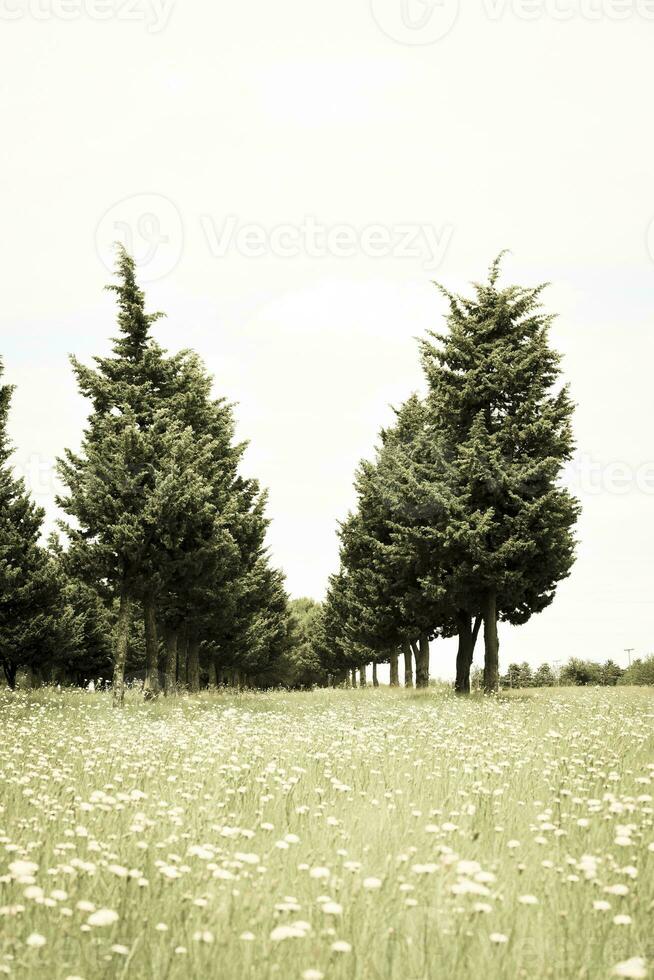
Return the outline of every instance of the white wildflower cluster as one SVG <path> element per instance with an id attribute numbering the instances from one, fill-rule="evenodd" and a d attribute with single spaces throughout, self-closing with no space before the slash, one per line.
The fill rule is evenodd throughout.
<path id="1" fill-rule="evenodd" d="M 654 767 L 649 758 L 654 712 L 648 692 L 616 691 L 550 692 L 530 700 L 462 701 L 436 694 L 415 699 L 393 691 L 371 692 L 353 702 L 346 693 L 215 695 L 163 705 L 128 704 L 123 712 L 113 712 L 99 695 L 0 692 L 3 752 L 0 758 L 0 975 L 90 980 L 96 976 L 166 976 L 171 980 L 210 976 L 270 976 L 311 980 L 347 975 L 460 977 L 464 961 L 467 975 L 650 977 L 650 916 L 654 901 Z"/>

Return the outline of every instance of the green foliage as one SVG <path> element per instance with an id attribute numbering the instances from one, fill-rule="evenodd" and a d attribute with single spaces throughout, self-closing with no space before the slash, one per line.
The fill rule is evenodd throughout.
<path id="1" fill-rule="evenodd" d="M 618 681 L 619 684 L 644 686 L 647 685 L 654 685 L 654 655 L 650 655 L 642 659 L 637 659 L 624 671 Z"/>
<path id="2" fill-rule="evenodd" d="M 39 669 L 48 664 L 67 635 L 71 625 L 66 614 L 60 614 L 60 585 L 55 566 L 39 543 L 44 515 L 27 494 L 23 481 L 13 477 L 10 460 L 11 452 L 6 429 L 12 391 L 11 385 L 0 385 L 0 661 L 7 683 L 14 686 L 18 668 Z M 4 367 L 0 360 L 0 378 Z"/>

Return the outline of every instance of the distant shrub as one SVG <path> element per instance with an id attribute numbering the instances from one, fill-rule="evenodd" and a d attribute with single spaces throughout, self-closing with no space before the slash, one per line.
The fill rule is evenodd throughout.
<path id="1" fill-rule="evenodd" d="M 618 683 L 625 685 L 654 685 L 654 655 L 650 655 L 644 659 L 635 660 L 633 664 L 623 673 Z"/>

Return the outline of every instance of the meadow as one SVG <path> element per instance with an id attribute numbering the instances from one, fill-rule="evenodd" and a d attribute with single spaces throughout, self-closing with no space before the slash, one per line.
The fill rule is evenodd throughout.
<path id="1" fill-rule="evenodd" d="M 111 978 L 278 978 L 284 980 L 367 978 L 551 978 L 646 977 L 654 957 L 653 693 L 651 689 L 553 689 L 463 700 L 438 687 L 421 692 L 392 689 L 327 690 L 310 693 L 212 693 L 147 703 L 131 691 L 122 710 L 112 709 L 110 695 L 74 690 L 0 691 L 0 975 L 51 980 Z"/>

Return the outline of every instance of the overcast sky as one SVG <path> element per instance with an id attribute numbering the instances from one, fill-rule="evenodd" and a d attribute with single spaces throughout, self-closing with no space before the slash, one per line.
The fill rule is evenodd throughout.
<path id="1" fill-rule="evenodd" d="M 454 0 L 346 0 L 237 3 L 175 0 L 0 0 L 1 234 L 0 349 L 7 379 L 17 385 L 10 425 L 18 466 L 53 521 L 52 459 L 65 447 L 78 445 L 86 410 L 74 387 L 67 356 L 103 353 L 114 330 L 113 296 L 105 292 L 112 239 L 122 240 L 137 256 L 150 307 L 168 313 L 155 329 L 158 341 L 171 348 L 194 346 L 216 377 L 216 391 L 238 402 L 239 435 L 252 440 L 246 467 L 270 488 L 270 548 L 294 595 L 323 596 L 328 574 L 337 567 L 336 523 L 353 503 L 352 478 L 358 459 L 371 454 L 379 427 L 390 420 L 390 408 L 422 385 L 415 338 L 442 324 L 443 303 L 431 280 L 463 290 L 502 248 L 510 248 L 504 278 L 525 283 L 552 281 L 545 302 L 560 315 L 553 332 L 576 403 L 578 457 L 567 478 L 583 502 L 578 561 L 552 607 L 522 628 L 501 630 L 501 660 L 558 661 L 573 655 L 626 662 L 626 647 L 642 655 L 654 649 L 654 485 L 652 291 L 654 272 L 654 134 L 652 124 L 654 0 L 469 0 L 461 11 Z M 452 643 L 433 644 L 433 673 L 452 674 Z"/>

